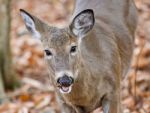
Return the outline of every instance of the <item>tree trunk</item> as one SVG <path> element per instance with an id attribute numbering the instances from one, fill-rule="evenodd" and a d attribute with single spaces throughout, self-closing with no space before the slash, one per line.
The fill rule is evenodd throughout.
<path id="1" fill-rule="evenodd" d="M 11 0 L 0 0 L 0 73 L 1 77 L 0 78 L 3 78 L 3 81 L 5 88 L 15 88 L 18 84 L 18 80 L 13 69 L 11 58 L 10 45 L 10 24 L 11 20 L 10 13 L 10 8 Z"/>

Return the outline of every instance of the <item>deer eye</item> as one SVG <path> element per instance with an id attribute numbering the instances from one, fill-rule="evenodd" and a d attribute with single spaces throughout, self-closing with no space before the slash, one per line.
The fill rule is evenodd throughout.
<path id="1" fill-rule="evenodd" d="M 77 48 L 77 46 L 72 46 L 70 52 L 71 53 L 75 53 Z"/>
<path id="2" fill-rule="evenodd" d="M 47 57 L 48 56 L 52 56 L 52 54 L 50 50 L 44 50 Z"/>

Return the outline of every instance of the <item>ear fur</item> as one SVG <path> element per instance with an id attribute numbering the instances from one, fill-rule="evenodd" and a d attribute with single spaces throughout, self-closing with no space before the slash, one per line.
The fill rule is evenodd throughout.
<path id="1" fill-rule="evenodd" d="M 85 37 L 90 30 L 92 30 L 93 26 L 94 26 L 95 20 L 94 13 L 92 9 L 87 9 L 82 11 L 77 15 L 76 15 L 69 27 L 69 28 L 71 32 L 72 34 L 73 32 L 73 35 L 79 38 L 81 38 Z"/>
<path id="2" fill-rule="evenodd" d="M 20 9 L 20 13 L 23 19 L 27 29 L 28 29 L 28 30 L 33 36 L 34 37 L 38 39 L 42 38 L 41 37 L 41 34 L 45 32 L 48 26 L 46 24 L 36 17 L 30 14 L 26 11 L 22 9 Z"/>

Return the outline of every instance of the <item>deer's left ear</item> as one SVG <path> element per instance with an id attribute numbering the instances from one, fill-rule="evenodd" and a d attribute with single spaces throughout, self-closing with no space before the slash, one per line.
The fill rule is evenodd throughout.
<path id="1" fill-rule="evenodd" d="M 69 28 L 71 32 L 72 33 L 74 33 L 72 34 L 78 38 L 82 38 L 86 36 L 89 31 L 93 28 L 95 22 L 94 13 L 92 9 L 87 9 L 85 10 L 84 10 L 81 12 L 76 16 L 75 17 L 72 22 L 70 26 L 69 27 Z"/>

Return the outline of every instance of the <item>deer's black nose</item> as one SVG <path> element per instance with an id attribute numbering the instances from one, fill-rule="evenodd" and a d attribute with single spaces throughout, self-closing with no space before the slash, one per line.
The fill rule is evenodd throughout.
<path id="1" fill-rule="evenodd" d="M 69 76 L 65 75 L 62 77 L 58 78 L 57 83 L 61 85 L 61 86 L 68 87 L 72 84 L 73 84 L 74 80 L 72 77 L 67 77 Z"/>

